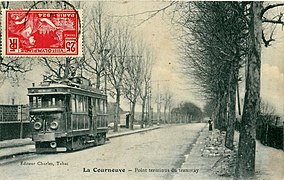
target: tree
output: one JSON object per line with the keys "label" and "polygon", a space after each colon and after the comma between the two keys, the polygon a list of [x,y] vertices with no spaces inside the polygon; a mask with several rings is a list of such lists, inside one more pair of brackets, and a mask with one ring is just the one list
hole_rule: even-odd
{"label": "tree", "polygon": [[171,112],[170,114],[171,110],[171,108],[173,101],[172,103],[173,99],[173,93],[167,88],[166,88],[164,93],[162,95],[162,99],[164,103],[164,111],[163,109],[164,117],[164,121],[167,123],[171,123],[168,121],[171,121],[171,116],[170,118]]}
{"label": "tree", "polygon": [[[7,79],[11,80],[14,82],[19,83],[19,80],[21,80],[20,76],[21,78],[27,72],[32,70],[33,62],[34,61],[30,58],[23,58],[5,57],[1,56],[0,59],[0,69],[1,77],[0,81],[4,81]],[[10,2],[8,1],[4,2],[5,1],[1,2],[2,9],[6,9],[17,6],[16,5],[15,2]],[[2,34],[0,34],[0,40],[1,48],[4,42],[2,42]],[[0,13],[2,16],[2,10]],[[23,4],[24,6],[26,5],[24,4]]]}
{"label": "tree", "polygon": [[281,12],[277,15],[270,19],[264,16],[270,10],[284,5],[284,3],[269,4],[263,7],[263,2],[244,2],[244,6],[249,10],[249,14],[246,17],[249,24],[250,48],[250,53],[248,58],[246,76],[246,90],[244,102],[244,106],[242,118],[241,123],[241,127],[239,143],[238,159],[235,174],[235,179],[246,179],[255,175],[255,154],[256,124],[256,120],[259,116],[260,112],[260,87],[261,53],[261,42],[264,42],[265,47],[268,47],[271,42],[275,40],[272,38],[274,31],[271,32],[269,41],[265,36],[262,28],[262,24],[265,23],[279,24],[284,25],[283,16],[283,12]]}
{"label": "tree", "polygon": [[[143,128],[143,123],[148,124],[150,120],[150,97],[151,79],[152,69],[154,61],[154,59],[153,55],[150,51],[149,49],[146,49],[142,59],[144,64],[143,65],[143,70],[142,68],[143,73],[142,78],[142,85],[140,88],[139,93],[140,91],[140,96],[142,103],[142,111],[141,109],[142,114],[141,123],[141,128]],[[146,102],[148,99],[148,111],[147,115],[148,115],[147,119],[147,123],[145,120],[145,116]]]}
{"label": "tree", "polygon": [[[137,56],[133,55],[135,56],[130,56],[129,62],[127,63],[127,67],[124,78],[125,77],[123,82],[124,86],[125,97],[130,101],[131,105],[131,110],[130,129],[132,130],[134,129],[134,125],[135,109],[138,98],[139,97],[142,84],[143,80],[142,77],[143,79],[143,63],[142,58],[144,58],[140,55]],[[143,121],[141,121],[141,127],[143,127]],[[134,53],[135,53],[135,51],[131,52]],[[140,54],[139,51],[138,54]]]}
{"label": "tree", "polygon": [[131,40],[131,34],[129,28],[126,26],[122,26],[117,28],[117,29],[113,31],[113,42],[111,48],[110,46],[111,51],[111,55],[107,62],[106,66],[108,78],[111,86],[112,86],[112,88],[110,92],[110,95],[114,97],[116,101],[116,116],[114,124],[114,132],[118,132],[118,123],[120,120],[120,109],[119,111],[120,104],[120,100],[123,93],[123,80],[126,69],[126,66],[129,55],[129,43]]}
{"label": "tree", "polygon": [[61,58],[56,58],[58,57],[52,58],[42,57],[39,61],[47,67],[47,74],[51,74],[53,76],[57,79],[67,79],[76,76],[76,73],[78,73],[78,70],[81,70],[81,73],[78,75],[82,75],[82,69],[84,64],[84,58],[75,58],[71,57]]}
{"label": "tree", "polygon": [[[111,49],[109,49],[111,46],[113,36],[112,31],[113,27],[112,19],[106,16],[104,7],[100,1],[90,10],[89,15],[90,19],[86,21],[88,21],[89,26],[87,27],[88,32],[85,33],[89,38],[85,40],[86,52],[86,56],[85,67],[86,71],[92,75],[95,74],[96,84],[96,88],[99,89],[101,88],[101,79],[104,75],[105,81],[107,80],[106,69],[106,64],[110,55]],[[104,85],[106,86],[107,81]],[[106,93],[106,88],[105,91]]]}
{"label": "tree", "polygon": [[203,116],[202,110],[196,105],[194,103],[190,102],[181,102],[178,107],[173,108],[171,112],[174,113],[178,114],[185,122],[191,122],[192,120],[195,121],[200,121],[200,120]]}
{"label": "tree", "polygon": [[249,177],[254,176],[255,170],[255,128],[256,120],[259,114],[260,102],[260,73],[261,51],[261,20],[260,15],[262,3],[260,2],[252,2],[250,8],[250,27],[249,33],[251,42],[250,43],[250,48],[252,52],[249,56],[247,64],[246,89],[243,113],[241,123],[238,158],[238,161],[236,169],[236,179],[246,179]]}
{"label": "tree", "polygon": [[[83,72],[83,66],[85,63],[85,56],[77,58],[71,57],[45,57],[39,58],[39,62],[46,67],[46,73],[50,75],[55,77],[57,79],[67,79],[76,76],[76,73],[78,76],[82,76]],[[58,1],[54,2],[50,1],[37,1],[39,2],[34,1],[30,6],[31,9],[44,8],[52,8],[71,9],[78,9],[82,6],[82,2],[73,2],[72,4],[66,1]],[[79,17],[80,21],[82,22],[81,17]],[[80,33],[84,33],[81,30]]]}
{"label": "tree", "polygon": [[184,74],[193,76],[197,85],[205,95],[208,98],[212,101],[216,102],[215,107],[217,107],[211,116],[214,120],[215,128],[226,131],[226,146],[229,148],[233,148],[234,127],[235,115],[235,94],[239,78],[238,79],[239,70],[242,66],[247,54],[247,33],[246,22],[241,18],[243,11],[238,10],[235,6],[239,5],[235,2],[195,2],[187,4],[190,8],[185,9],[182,17],[179,22],[184,28],[185,34],[181,44],[184,56],[183,55],[182,63],[184,66]]}

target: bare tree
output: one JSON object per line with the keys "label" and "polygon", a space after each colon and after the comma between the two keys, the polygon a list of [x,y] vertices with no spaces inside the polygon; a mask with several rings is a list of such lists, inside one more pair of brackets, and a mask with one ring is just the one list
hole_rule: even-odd
{"label": "bare tree", "polygon": [[84,58],[74,58],[70,57],[64,58],[48,58],[44,57],[39,60],[39,61],[46,65],[48,74],[54,75],[56,79],[67,79],[75,76],[79,69],[80,71],[81,69],[80,77],[82,74],[82,70],[84,62]]}
{"label": "bare tree", "polygon": [[120,120],[120,100],[123,93],[122,91],[123,89],[123,80],[126,69],[126,66],[129,54],[129,43],[131,40],[131,34],[129,28],[126,26],[122,26],[117,28],[113,31],[113,37],[114,37],[110,48],[111,50],[111,55],[107,62],[107,73],[110,85],[111,85],[110,95],[115,98],[116,102],[116,109],[114,127],[114,132],[118,131],[118,123]]}
{"label": "bare tree", "polygon": [[[134,127],[135,109],[138,98],[141,93],[140,91],[142,86],[143,80],[143,72],[144,64],[142,58],[143,60],[143,52],[145,49],[143,42],[138,43],[134,41],[132,41],[131,49],[130,51],[131,55],[129,57],[129,61],[128,61],[126,70],[124,78],[124,87],[125,97],[130,101],[131,105],[131,112],[130,129],[134,130],[133,129]],[[141,121],[141,127],[143,127],[143,121]]]}
{"label": "bare tree", "polygon": [[202,91],[209,99],[213,99],[216,103],[216,110],[213,117],[215,128],[226,131],[226,147],[233,149],[233,147],[235,112],[235,97],[238,80],[238,73],[245,59],[247,52],[247,35],[246,22],[241,18],[243,11],[236,10],[237,3],[225,2],[197,2],[188,4],[190,10],[185,10],[185,15],[181,18],[181,22],[185,28],[186,37],[184,37],[182,42],[184,57],[182,62],[185,68],[185,73],[192,75],[196,80],[196,84],[200,87]]}
{"label": "bare tree", "polygon": [[[63,58],[65,57],[58,57],[54,58],[50,57],[45,57],[39,58],[39,62],[41,62],[47,68],[46,71],[47,73],[52,75],[53,76],[57,79],[67,79],[73,77],[77,75],[82,77],[83,71],[83,66],[85,63],[85,56],[77,58],[69,57]],[[29,7],[32,9],[43,8],[50,9],[54,8],[69,9],[77,9],[81,7],[82,6],[82,2],[73,2],[72,4],[67,1],[57,1],[53,2],[51,1],[42,1],[36,2],[34,1],[32,5]],[[83,33],[80,28],[78,33]],[[82,20],[81,20],[79,16],[79,25]],[[81,70],[80,72],[77,70]]]}
{"label": "bare tree", "polygon": [[145,113],[147,98],[148,100],[148,106],[150,106],[150,97],[151,79],[152,69],[154,61],[154,57],[152,53],[149,49],[146,49],[142,59],[141,59],[143,62],[143,70],[142,68],[143,73],[142,81],[142,86],[138,87],[140,88],[140,96],[142,103],[142,109],[141,128],[143,128],[143,123],[148,124],[150,120],[150,107],[148,107],[147,119],[147,123],[145,120]]}
{"label": "bare tree", "polygon": [[[4,81],[7,79],[9,79],[13,81],[14,82],[19,83],[20,77],[21,77],[27,72],[32,70],[33,60],[30,58],[25,58],[5,57],[1,56],[0,59],[0,73],[2,74],[1,77],[0,81]],[[7,9],[12,7],[13,8],[17,7],[14,1],[10,3],[9,1],[3,2],[5,1],[1,2],[2,9]],[[4,46],[5,42],[2,42],[2,34],[0,34],[0,40],[2,46],[3,44]],[[2,10],[0,13],[2,16]],[[23,4],[21,4],[25,6],[27,5]]]}
{"label": "bare tree", "polygon": [[163,93],[164,109],[164,119],[165,123],[171,123],[171,119],[170,115],[173,98],[173,93],[167,88],[165,92]]}
{"label": "bare tree", "polygon": [[[112,46],[110,44],[112,41],[112,29],[113,29],[112,25],[112,21],[110,17],[106,16],[104,8],[102,2],[98,2],[91,10],[88,14],[89,14],[90,19],[87,20],[89,25],[85,34],[88,38],[85,39],[86,53],[85,70],[89,73],[96,76],[96,88],[99,89],[101,88],[101,79],[104,75],[105,78],[104,81],[106,81],[106,64],[111,55],[110,52],[112,50],[108,49]],[[106,93],[106,87],[104,87],[105,91]],[[104,85],[106,86],[107,81]]]}
{"label": "bare tree", "polygon": [[249,23],[249,27],[250,45],[249,47],[250,51],[247,63],[246,72],[246,90],[244,102],[244,106],[242,118],[241,122],[241,126],[239,144],[238,158],[236,170],[235,175],[235,179],[247,179],[247,178],[255,175],[255,151],[256,145],[255,141],[256,137],[256,120],[260,113],[260,95],[261,53],[261,42],[263,41],[265,46],[268,47],[273,40],[273,36],[274,30],[271,32],[268,41],[264,34],[262,26],[263,23],[272,23],[272,25],[278,24],[283,25],[284,23],[283,16],[283,12],[280,11],[277,15],[271,18],[266,17],[269,11],[279,7],[284,6],[284,3],[268,4],[264,6],[263,2],[243,2],[243,7],[248,10],[248,14],[244,14],[247,22]]}

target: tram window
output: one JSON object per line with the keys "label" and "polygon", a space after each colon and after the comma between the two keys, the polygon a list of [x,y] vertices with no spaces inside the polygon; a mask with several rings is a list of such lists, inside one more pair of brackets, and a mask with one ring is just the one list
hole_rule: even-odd
{"label": "tram window", "polygon": [[41,107],[41,101],[40,97],[32,96],[34,97],[30,97],[30,105],[32,108]]}
{"label": "tram window", "polygon": [[76,112],[76,97],[77,96],[73,95],[72,95],[71,99],[72,97],[72,103],[71,101],[72,107],[72,112]]}
{"label": "tram window", "polygon": [[100,127],[103,127],[103,122],[104,124],[103,119],[102,117],[101,117],[100,123]]}
{"label": "tram window", "polygon": [[89,117],[85,117],[87,118],[85,122],[85,129],[88,129],[89,127]]}
{"label": "tram window", "polygon": [[101,120],[100,116],[98,116],[97,121],[97,127],[102,127],[100,126],[101,122],[100,124]]}
{"label": "tram window", "polygon": [[106,111],[106,101],[104,99],[103,104],[103,112],[105,115]]}
{"label": "tram window", "polygon": [[94,98],[93,101],[93,105],[95,109],[95,111],[97,111],[96,107],[97,109],[97,103],[96,105],[97,99]]}
{"label": "tram window", "polygon": [[58,99],[58,101],[56,101],[56,106],[63,106],[63,97],[62,99]]}
{"label": "tram window", "polygon": [[52,106],[55,106],[55,98],[53,96],[51,103]]}
{"label": "tram window", "polygon": [[88,105],[87,107],[88,104],[87,97],[82,96],[78,95],[72,95],[72,111],[75,112],[88,112],[88,107],[87,109]]}
{"label": "tram window", "polygon": [[83,107],[85,113],[86,112],[88,111],[88,101],[87,97],[84,97],[84,103],[83,101],[84,106],[83,104],[84,108]]}
{"label": "tram window", "polygon": [[52,97],[48,95],[43,95],[45,96],[34,96],[30,97],[30,103],[31,107],[35,108],[39,108],[54,107],[59,107],[63,106],[64,96],[58,96]]}
{"label": "tram window", "polygon": [[73,116],[72,121],[73,121],[72,125],[73,123],[73,128],[74,130],[78,129],[78,120],[77,116]]}
{"label": "tram window", "polygon": [[101,100],[100,105],[100,112],[103,113],[104,113],[104,106],[103,108],[104,104],[104,102],[105,101]]}
{"label": "tram window", "polygon": [[76,112],[80,112],[81,110],[81,105],[80,107],[81,103],[80,105],[79,98],[81,97],[77,96],[76,97],[76,109],[77,107]]}
{"label": "tram window", "polygon": [[37,101],[38,105],[37,103],[38,107],[42,107],[42,99],[41,101],[42,98],[41,97],[37,97]]}
{"label": "tram window", "polygon": [[32,105],[33,107],[37,107],[37,97],[33,97],[32,101]]}
{"label": "tram window", "polygon": [[78,120],[78,129],[83,129],[84,127],[84,117],[79,117]]}
{"label": "tram window", "polygon": [[101,109],[100,104],[101,104],[99,99],[96,99],[97,105],[97,112],[100,113],[101,111],[101,110],[100,107]]}
{"label": "tram window", "polygon": [[103,120],[104,122],[104,127],[108,126],[107,125],[106,117],[104,116]]}

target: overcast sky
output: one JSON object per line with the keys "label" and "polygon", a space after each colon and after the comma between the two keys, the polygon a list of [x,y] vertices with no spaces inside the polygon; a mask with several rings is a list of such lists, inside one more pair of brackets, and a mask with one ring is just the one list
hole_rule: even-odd
{"label": "overcast sky", "polygon": [[[159,14],[138,26],[142,21],[148,17],[148,14],[133,17],[131,21],[136,35],[142,37],[152,48],[156,57],[156,61],[155,68],[153,68],[153,80],[170,80],[168,81],[161,81],[160,84],[161,91],[166,88],[169,88],[174,94],[174,99],[177,101],[191,101],[202,107],[204,104],[204,100],[202,96],[194,91],[195,89],[190,82],[190,78],[185,79],[180,73],[178,60],[180,59],[178,45],[175,35],[179,34],[175,27],[171,22],[171,16],[167,15],[170,10]],[[277,34],[277,38],[273,45],[267,48],[263,48],[262,55],[262,77],[261,96],[275,107],[278,113],[283,113],[284,111],[283,101],[284,103],[284,41],[284,31],[279,27]],[[105,5],[108,7],[108,14],[117,16],[130,15],[141,12],[158,9],[169,4],[169,2],[152,2],[148,1],[132,2],[119,2],[109,2]],[[10,86],[6,84],[1,86],[0,89],[5,94],[17,94],[20,98],[20,102],[26,103],[27,100],[25,88],[32,83],[24,83],[14,92],[8,90]],[[27,79],[31,81],[38,82],[43,79],[38,72],[33,71],[33,72],[27,74]],[[2,96],[0,100],[1,102],[6,103],[8,97]],[[154,82],[153,87],[154,95],[157,86]],[[128,108],[126,104],[124,108]]]}
{"label": "overcast sky", "polygon": [[[172,9],[168,9],[165,13],[161,13],[152,18],[134,29],[142,33],[143,36],[154,48],[157,59],[153,73],[153,80],[171,80],[168,82],[161,82],[159,86],[166,88],[169,86],[171,90],[175,95],[175,100],[180,101],[191,101],[202,107],[204,104],[204,97],[198,93],[196,93],[196,88],[189,82],[194,80],[190,78],[185,79],[185,77],[180,74],[180,66],[178,62],[180,57],[177,40],[175,38],[179,33],[174,24],[171,24],[171,15],[169,15]],[[261,95],[264,100],[268,102],[276,108],[277,113],[284,114],[284,74],[284,29],[280,26],[276,31],[275,41],[267,48],[263,47],[262,52],[262,68],[261,91]],[[158,9],[167,6],[170,2],[136,2],[120,3],[116,2],[112,14],[127,15]],[[133,21],[139,24],[142,19],[146,19],[148,14],[133,17]],[[274,14],[284,10],[283,8],[277,10]],[[244,89],[241,94],[244,95]]]}

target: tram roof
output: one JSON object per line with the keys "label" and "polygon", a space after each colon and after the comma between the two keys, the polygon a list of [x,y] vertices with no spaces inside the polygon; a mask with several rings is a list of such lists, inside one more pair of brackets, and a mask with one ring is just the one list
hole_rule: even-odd
{"label": "tram roof", "polygon": [[[100,90],[90,87],[91,86],[85,87],[81,85],[77,84],[76,83],[77,87],[64,84],[55,83],[51,83],[49,84],[43,84],[33,87],[28,88],[28,95],[38,95],[51,94],[55,95],[56,94],[82,94],[87,93],[92,96],[93,95],[106,96]],[[70,89],[71,91],[49,91],[43,92],[45,91],[39,92],[31,92],[32,90],[41,89],[57,89],[55,88],[62,89]]]}

